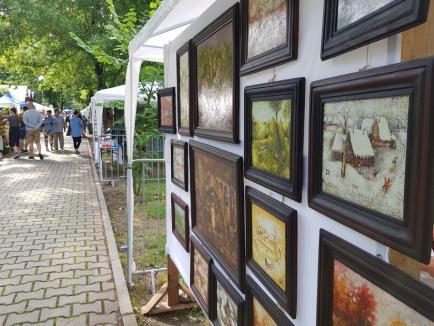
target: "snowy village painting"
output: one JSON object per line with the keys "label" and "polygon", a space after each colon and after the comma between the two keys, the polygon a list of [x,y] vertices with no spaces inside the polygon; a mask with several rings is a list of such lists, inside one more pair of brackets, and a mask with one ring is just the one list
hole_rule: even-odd
{"label": "snowy village painting", "polygon": [[395,0],[339,0],[338,3],[337,28],[339,30],[368,15],[380,9],[385,6],[394,1]]}
{"label": "snowy village painting", "polygon": [[337,197],[386,215],[400,221],[404,219],[404,196],[409,106],[409,96],[384,97],[334,102],[324,103],[323,130],[322,177],[322,191]]}

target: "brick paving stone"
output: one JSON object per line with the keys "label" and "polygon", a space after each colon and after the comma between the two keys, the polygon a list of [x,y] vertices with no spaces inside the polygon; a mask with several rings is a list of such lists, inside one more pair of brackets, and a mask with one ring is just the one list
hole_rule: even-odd
{"label": "brick paving stone", "polygon": [[[0,198],[8,197],[9,201],[3,204],[0,213],[0,325],[66,325],[75,326],[103,324],[120,325],[120,316],[107,248],[105,234],[96,186],[93,181],[92,163],[87,155],[78,156],[65,153],[48,153],[44,161],[36,161],[5,159],[0,162]],[[71,140],[66,138],[66,148],[71,151]]]}

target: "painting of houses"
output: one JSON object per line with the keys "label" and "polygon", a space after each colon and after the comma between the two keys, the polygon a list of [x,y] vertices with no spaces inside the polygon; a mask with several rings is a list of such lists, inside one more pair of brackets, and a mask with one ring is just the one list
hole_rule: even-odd
{"label": "painting of houses", "polygon": [[363,166],[370,167],[374,165],[375,153],[367,133],[362,130],[356,129],[350,129],[347,134],[347,138],[345,144],[345,158],[346,162],[351,164],[355,167],[361,167]]}

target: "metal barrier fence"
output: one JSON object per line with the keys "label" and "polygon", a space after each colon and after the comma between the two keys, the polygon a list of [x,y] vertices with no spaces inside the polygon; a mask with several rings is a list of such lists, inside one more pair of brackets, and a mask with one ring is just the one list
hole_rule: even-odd
{"label": "metal barrier fence", "polygon": [[112,129],[109,133],[102,135],[99,140],[100,161],[98,162],[98,167],[100,179],[101,182],[108,182],[112,183],[126,179],[127,164],[126,147],[126,134],[124,129]]}

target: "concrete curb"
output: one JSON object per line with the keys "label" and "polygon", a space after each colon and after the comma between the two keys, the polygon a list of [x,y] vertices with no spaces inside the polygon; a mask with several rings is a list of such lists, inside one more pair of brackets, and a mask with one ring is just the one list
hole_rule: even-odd
{"label": "concrete curb", "polygon": [[132,306],[127,286],[119,256],[117,247],[107,207],[101,185],[99,181],[97,172],[92,160],[92,151],[87,140],[87,146],[89,153],[89,162],[91,165],[100,205],[107,243],[112,269],[114,281],[116,289],[120,312],[122,319],[122,324],[125,326],[137,326],[137,322],[135,316]]}

